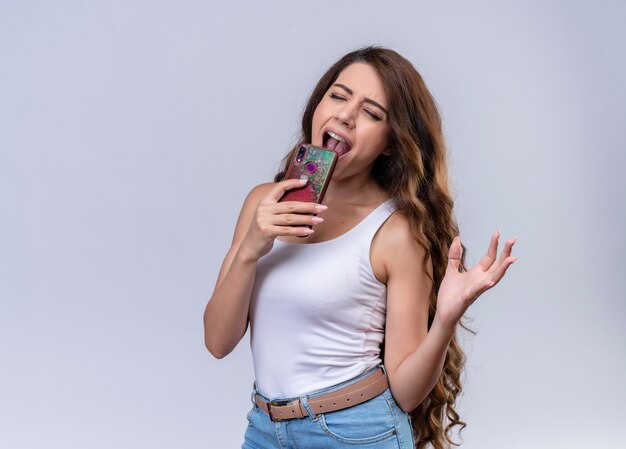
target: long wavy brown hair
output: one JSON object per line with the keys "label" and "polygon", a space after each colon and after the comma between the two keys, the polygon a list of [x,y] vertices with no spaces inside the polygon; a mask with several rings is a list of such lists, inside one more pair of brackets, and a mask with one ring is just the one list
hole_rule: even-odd
{"label": "long wavy brown hair", "polygon": [[[410,62],[396,52],[387,48],[368,46],[349,53],[336,62],[321,78],[309,98],[302,117],[302,127],[299,143],[311,142],[313,113],[325,94],[344,68],[355,62],[367,63],[377,70],[387,95],[389,121],[391,126],[389,146],[392,154],[379,156],[372,169],[372,176],[387,193],[396,200],[397,210],[408,218],[413,237],[426,251],[423,269],[429,278],[428,257],[432,263],[433,270],[428,325],[430,329],[436,310],[437,294],[446,269],[448,249],[453,239],[458,233],[458,226],[453,213],[453,201],[449,183],[446,150],[444,143],[441,118],[434,100],[420,75]],[[415,410],[410,413],[417,449],[423,449],[429,442],[436,449],[449,448],[451,444],[456,445],[451,436],[454,427],[459,426],[461,430],[466,426],[455,409],[456,398],[462,390],[461,373],[466,359],[455,334],[448,348],[442,372],[434,388]],[[288,164],[296,150],[297,144],[285,158],[275,181],[282,180]],[[464,250],[460,268],[465,271]]]}

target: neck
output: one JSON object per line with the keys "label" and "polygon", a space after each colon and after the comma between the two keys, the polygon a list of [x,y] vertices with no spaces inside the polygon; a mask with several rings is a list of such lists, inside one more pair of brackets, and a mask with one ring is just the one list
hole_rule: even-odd
{"label": "neck", "polygon": [[331,180],[326,192],[324,203],[331,204],[344,204],[367,205],[378,204],[388,199],[389,195],[369,176],[358,180],[350,179],[335,181]]}

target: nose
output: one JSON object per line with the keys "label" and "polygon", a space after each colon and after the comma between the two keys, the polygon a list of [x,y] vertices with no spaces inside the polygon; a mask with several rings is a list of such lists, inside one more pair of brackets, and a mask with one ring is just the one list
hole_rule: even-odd
{"label": "nose", "polygon": [[353,128],[355,124],[356,105],[349,101],[346,101],[340,109],[338,109],[334,117],[348,128]]}

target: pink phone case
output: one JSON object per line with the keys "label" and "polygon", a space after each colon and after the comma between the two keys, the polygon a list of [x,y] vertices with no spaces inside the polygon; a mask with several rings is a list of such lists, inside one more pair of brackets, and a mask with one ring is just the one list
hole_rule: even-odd
{"label": "pink phone case", "polygon": [[290,190],[285,193],[279,201],[300,201],[321,203],[331,177],[337,162],[338,156],[336,152],[330,150],[309,145],[301,145],[296,152],[286,172],[285,179],[300,179],[304,177],[309,180],[304,187]]}

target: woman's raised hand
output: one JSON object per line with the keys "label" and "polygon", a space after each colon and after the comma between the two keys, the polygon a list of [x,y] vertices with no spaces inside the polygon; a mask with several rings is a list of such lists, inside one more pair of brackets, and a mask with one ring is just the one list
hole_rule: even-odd
{"label": "woman's raised hand", "polygon": [[244,251],[246,256],[256,260],[269,252],[273,246],[275,238],[281,236],[291,236],[306,237],[315,232],[308,227],[322,222],[323,218],[311,214],[317,214],[327,209],[327,206],[308,202],[292,201],[278,202],[285,192],[292,189],[303,187],[307,181],[298,179],[289,179],[276,184],[258,204],[248,230],[240,246],[240,251]]}
{"label": "woman's raised hand", "polygon": [[498,242],[500,235],[497,231],[491,238],[490,244],[487,252],[483,257],[480,262],[466,272],[459,272],[459,268],[462,252],[460,237],[455,237],[449,249],[447,269],[438,293],[436,317],[440,323],[451,328],[455,326],[468,308],[481,294],[495,285],[501,280],[509,266],[518,259],[511,256],[512,247],[517,242],[515,238],[507,240],[499,259],[497,259]]}

